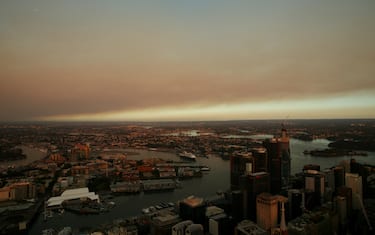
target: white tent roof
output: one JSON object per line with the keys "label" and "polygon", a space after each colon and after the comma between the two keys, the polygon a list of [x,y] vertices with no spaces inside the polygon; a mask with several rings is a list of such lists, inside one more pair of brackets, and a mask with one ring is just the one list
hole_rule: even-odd
{"label": "white tent roof", "polygon": [[88,198],[91,200],[99,200],[99,195],[97,195],[93,192],[89,192],[88,188],[79,188],[75,189],[70,189],[65,191],[60,195],[62,196],[52,197],[48,199],[47,204],[48,207],[57,206],[61,205],[64,201],[83,198]]}

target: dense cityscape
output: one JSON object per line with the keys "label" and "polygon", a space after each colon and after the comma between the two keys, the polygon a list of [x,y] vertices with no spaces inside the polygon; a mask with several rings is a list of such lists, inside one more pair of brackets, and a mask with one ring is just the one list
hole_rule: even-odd
{"label": "dense cityscape", "polygon": [[[1,174],[0,189],[0,234],[150,234],[154,235],[175,234],[239,234],[372,234],[375,217],[375,154],[375,124],[374,120],[352,120],[283,120],[261,121],[126,123],[59,123],[55,122],[41,123],[2,123],[0,134],[0,170]],[[117,199],[138,196],[141,204],[143,194],[155,197],[162,194],[165,199],[154,205],[139,205],[142,209],[135,214],[119,217],[114,220],[80,227],[62,225],[48,227],[48,222],[63,216],[79,216],[76,218],[88,218],[107,214],[119,207],[126,211],[128,206],[115,203]],[[189,196],[175,200],[169,198],[173,193],[184,189],[186,183],[202,181],[215,171],[215,166],[209,163],[221,158],[228,174],[222,176],[229,183],[208,197],[198,195],[205,190],[205,185],[198,186],[190,192]],[[328,148],[301,150],[302,158],[316,159],[313,163],[306,161],[300,169],[292,170],[297,157],[292,155],[290,140],[308,144],[321,139],[329,140]],[[345,159],[327,168],[322,166],[324,159]],[[174,158],[154,157],[161,153],[165,153]],[[138,151],[147,151],[149,157],[141,157]],[[31,150],[39,154],[36,160],[29,154]]]}
{"label": "dense cityscape", "polygon": [[316,0],[312,1],[280,0],[259,1],[193,0],[155,0],[149,1],[105,0],[56,1],[44,0],[0,0],[0,235],[300,235],[374,235],[375,217],[375,0]]}

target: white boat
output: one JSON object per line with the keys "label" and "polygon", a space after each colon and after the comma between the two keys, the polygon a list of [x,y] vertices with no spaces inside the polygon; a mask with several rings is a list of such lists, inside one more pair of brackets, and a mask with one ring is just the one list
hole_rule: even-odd
{"label": "white boat", "polygon": [[196,160],[196,156],[192,153],[186,151],[182,151],[184,152],[179,153],[179,156],[183,158],[185,158],[191,160]]}
{"label": "white boat", "polygon": [[210,168],[208,167],[203,167],[202,166],[201,171],[210,171]]}
{"label": "white boat", "polygon": [[144,208],[143,210],[142,208],[142,213],[145,214],[146,214],[150,213],[150,209],[148,208]]}

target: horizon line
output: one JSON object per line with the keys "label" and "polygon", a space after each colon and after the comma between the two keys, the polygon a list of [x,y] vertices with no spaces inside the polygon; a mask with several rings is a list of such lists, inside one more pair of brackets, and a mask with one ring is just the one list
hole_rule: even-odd
{"label": "horizon line", "polygon": [[138,120],[140,121],[134,120],[26,120],[4,121],[0,120],[0,124],[13,123],[25,123],[23,124],[30,123],[188,123],[211,122],[235,122],[258,121],[281,121],[285,122],[292,121],[307,121],[340,120],[364,120],[368,121],[375,120],[375,118],[358,118],[354,117],[348,118],[345,117],[341,118],[290,118],[258,119],[239,119],[217,120],[171,120],[165,121],[167,120],[144,121]]}

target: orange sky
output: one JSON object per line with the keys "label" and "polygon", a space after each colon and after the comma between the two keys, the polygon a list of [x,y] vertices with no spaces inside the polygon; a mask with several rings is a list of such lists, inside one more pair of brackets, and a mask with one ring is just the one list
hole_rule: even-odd
{"label": "orange sky", "polygon": [[45,120],[205,120],[291,118],[375,118],[375,33],[373,29],[375,2],[371,1],[281,1],[197,1],[55,1],[0,1],[0,121]]}

